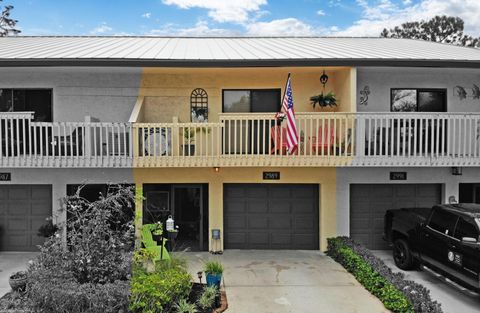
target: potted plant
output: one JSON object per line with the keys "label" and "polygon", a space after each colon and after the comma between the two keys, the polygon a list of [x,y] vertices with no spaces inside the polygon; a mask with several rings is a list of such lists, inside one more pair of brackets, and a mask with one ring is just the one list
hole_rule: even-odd
{"label": "potted plant", "polygon": [[222,264],[220,262],[216,261],[209,261],[205,263],[205,265],[204,270],[206,274],[206,278],[207,286],[215,286],[219,289],[220,289],[220,285],[224,269]]}
{"label": "potted plant", "polygon": [[161,243],[162,242],[163,234],[163,226],[162,222],[159,221],[154,224],[155,226],[156,227],[152,227],[152,238],[156,241]]}
{"label": "potted plant", "polygon": [[336,107],[337,105],[337,101],[336,97],[332,91],[331,93],[331,91],[326,94],[325,95],[323,91],[321,94],[310,97],[310,99],[311,103],[314,109],[317,104],[320,108],[331,107]]}
{"label": "potted plant", "polygon": [[10,287],[15,291],[24,291],[27,283],[27,272],[23,271],[18,271],[20,272],[15,272],[10,275],[9,280]]}

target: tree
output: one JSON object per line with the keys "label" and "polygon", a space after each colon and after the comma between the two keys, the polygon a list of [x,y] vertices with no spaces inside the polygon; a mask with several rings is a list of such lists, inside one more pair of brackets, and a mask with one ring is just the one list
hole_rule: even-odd
{"label": "tree", "polygon": [[381,37],[394,38],[401,38],[418,39],[435,42],[446,43],[463,46],[476,47],[480,47],[480,38],[475,38],[471,36],[464,34],[464,21],[458,17],[447,16],[436,16],[429,21],[422,20],[419,22],[407,22],[388,30],[385,28],[380,35]]}
{"label": "tree", "polygon": [[[1,10],[0,21],[0,37],[3,37],[11,35],[15,35],[21,32],[21,31],[15,28],[16,24],[18,21],[14,19],[10,18],[10,15],[11,11],[14,7],[10,5],[5,5],[2,11]],[[0,0],[0,4],[2,1],[4,0]]]}

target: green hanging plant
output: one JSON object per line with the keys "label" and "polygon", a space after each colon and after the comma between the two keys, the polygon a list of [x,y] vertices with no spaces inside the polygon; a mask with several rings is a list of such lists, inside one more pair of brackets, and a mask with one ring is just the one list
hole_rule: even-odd
{"label": "green hanging plant", "polygon": [[325,95],[323,91],[321,94],[310,97],[310,99],[311,103],[314,109],[318,103],[319,108],[330,107],[336,107],[337,105],[337,101],[336,97],[333,92],[329,92]]}

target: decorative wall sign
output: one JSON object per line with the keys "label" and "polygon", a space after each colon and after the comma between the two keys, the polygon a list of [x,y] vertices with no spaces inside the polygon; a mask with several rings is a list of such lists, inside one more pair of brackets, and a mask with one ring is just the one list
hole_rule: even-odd
{"label": "decorative wall sign", "polygon": [[368,105],[368,99],[370,92],[369,86],[365,86],[360,92],[361,97],[360,98],[360,105]]}
{"label": "decorative wall sign", "polygon": [[472,88],[467,88],[463,86],[458,85],[454,87],[454,95],[460,100],[466,100],[469,98],[476,100],[480,100],[480,87],[476,84],[472,84]]}
{"label": "decorative wall sign", "polygon": [[280,172],[263,172],[263,179],[266,180],[280,180]]}
{"label": "decorative wall sign", "polygon": [[11,173],[0,173],[0,181],[11,181]]}
{"label": "decorative wall sign", "polygon": [[390,172],[390,180],[407,180],[407,172]]}

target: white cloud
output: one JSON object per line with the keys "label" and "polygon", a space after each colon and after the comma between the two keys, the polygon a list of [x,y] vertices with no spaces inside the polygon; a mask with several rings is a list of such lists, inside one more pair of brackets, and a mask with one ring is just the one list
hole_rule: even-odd
{"label": "white cloud", "polygon": [[153,13],[147,12],[141,15],[142,18],[150,19],[152,14]]}
{"label": "white cloud", "polygon": [[242,23],[248,21],[250,13],[259,11],[261,6],[267,4],[267,0],[162,0],[163,3],[167,5],[174,5],[182,9],[198,8],[207,9],[208,11],[208,15],[214,20],[218,22],[231,22]]}
{"label": "white cloud", "polygon": [[201,37],[210,36],[214,37],[217,36],[237,36],[241,34],[230,29],[218,28],[210,28],[207,21],[199,21],[193,27],[187,28],[183,28],[178,25],[172,24],[167,24],[162,27],[157,29],[153,29],[146,33],[146,35],[157,36],[197,36]]}
{"label": "white cloud", "polygon": [[295,18],[286,18],[284,19],[280,19],[274,20],[267,22],[257,22],[249,24],[245,26],[247,30],[247,35],[252,36],[309,36],[314,35],[316,31],[309,25]]}
{"label": "white cloud", "polygon": [[96,27],[92,30],[90,32],[91,35],[100,35],[104,34],[113,30],[113,28],[109,26],[108,26],[106,22],[103,22],[102,24]]}
{"label": "white cloud", "polygon": [[390,28],[408,21],[418,21],[424,19],[430,19],[437,15],[457,16],[461,18],[465,21],[465,32],[473,36],[480,36],[480,19],[477,18],[480,16],[480,1],[476,0],[424,0],[415,4],[408,0],[403,1],[402,7],[389,0],[357,0],[357,3],[363,10],[362,18],[353,23],[353,25],[332,34],[342,36],[379,36],[380,32],[385,28]]}
{"label": "white cloud", "polygon": [[316,13],[318,14],[316,15],[323,16],[325,15],[325,12],[323,10],[318,10]]}

